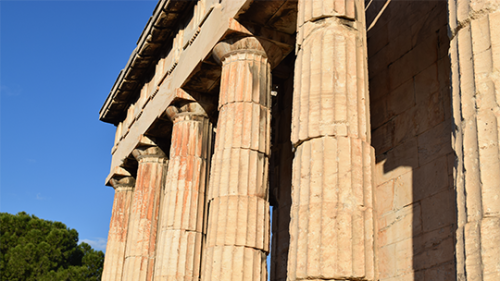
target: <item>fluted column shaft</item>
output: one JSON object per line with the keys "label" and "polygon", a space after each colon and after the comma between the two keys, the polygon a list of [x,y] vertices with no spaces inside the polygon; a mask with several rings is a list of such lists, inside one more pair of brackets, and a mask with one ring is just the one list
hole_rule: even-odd
{"label": "fluted column shaft", "polygon": [[212,161],[208,200],[208,222],[207,239],[202,280],[206,281],[241,280],[265,280],[267,276],[266,257],[269,251],[269,213],[268,190],[268,165],[270,146],[270,66],[265,52],[257,39],[250,37],[236,41],[219,43],[214,50],[215,54],[222,62],[222,71],[218,121],[214,155]]}
{"label": "fluted column shaft", "polygon": [[452,137],[452,142],[457,158],[454,171],[455,186],[457,193],[458,224],[456,236],[457,276],[459,280],[500,280],[500,272],[499,268],[500,254],[498,247],[500,241],[500,89],[500,2],[493,0],[449,0],[449,26],[451,31],[450,56],[452,67],[451,77],[453,120],[455,131]]}
{"label": "fluted column shaft", "polygon": [[292,127],[291,139],[296,150],[293,164],[289,259],[288,264],[288,280],[320,279],[325,280],[374,280],[372,186],[372,170],[374,163],[373,149],[370,145],[369,108],[367,84],[366,39],[364,17],[364,2],[360,0],[330,1],[317,0],[309,1],[298,0],[298,50],[295,68]]}
{"label": "fluted column shaft", "polygon": [[153,275],[158,217],[160,206],[160,192],[163,185],[167,167],[167,160],[164,154],[156,147],[147,147],[134,150],[134,155],[139,162],[136,184],[134,194],[129,226],[124,267],[122,280],[142,281],[152,280]]}
{"label": "fluted column shaft", "polygon": [[127,239],[129,216],[132,203],[133,192],[135,183],[135,179],[130,176],[119,179],[112,179],[111,182],[115,190],[114,200],[106,249],[106,253],[102,277],[102,281],[110,281],[121,280],[121,275],[123,268],[123,264],[125,257],[126,237]]}
{"label": "fluted column shaft", "polygon": [[205,112],[197,103],[191,103],[182,107],[171,106],[166,110],[173,122],[172,139],[168,172],[162,202],[161,218],[158,231],[159,235],[154,277],[154,281],[165,280],[199,280],[203,232],[203,223],[205,203],[205,194],[207,178],[207,169],[211,145],[212,127]]}

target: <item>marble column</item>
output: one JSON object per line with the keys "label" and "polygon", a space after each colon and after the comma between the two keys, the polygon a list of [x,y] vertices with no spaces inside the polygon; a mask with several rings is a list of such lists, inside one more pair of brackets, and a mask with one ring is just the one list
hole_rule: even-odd
{"label": "marble column", "polygon": [[148,281],[152,280],[154,267],[155,255],[156,239],[161,192],[165,179],[167,168],[167,159],[163,151],[148,138],[142,137],[140,145],[132,153],[139,163],[136,183],[130,217],[129,227],[122,280],[144,281]]}
{"label": "marble column", "polygon": [[364,0],[314,0],[310,1],[298,0],[298,27],[297,44],[298,48],[295,69],[291,140],[295,150],[292,175],[292,198],[288,271],[288,280],[374,280],[372,176],[374,163],[374,151],[370,144],[369,107],[367,80],[366,34]]}
{"label": "marble column", "polygon": [[219,114],[213,159],[212,160],[208,198],[208,219],[207,242],[203,260],[202,281],[244,280],[267,280],[266,258],[269,251],[269,215],[268,166],[270,147],[270,88],[271,84],[269,47],[272,49],[272,44],[252,37],[246,37],[218,43],[214,49],[214,57],[222,63],[222,71],[219,104]]}
{"label": "marble column", "polygon": [[457,280],[500,280],[500,252],[498,248],[500,242],[500,89],[500,2],[493,0],[449,0],[449,25],[451,33],[450,56],[452,67],[451,83],[454,132],[452,136],[452,144],[457,157],[454,169],[455,188],[457,192],[458,225],[456,235]]}
{"label": "marble column", "polygon": [[117,168],[121,171],[116,176],[112,178],[110,182],[115,191],[112,213],[109,230],[102,279],[104,281],[110,281],[121,280],[121,276],[125,257],[125,250],[130,211],[132,203],[132,199],[135,183],[135,179],[126,171],[122,168]]}
{"label": "marble column", "polygon": [[187,103],[179,106],[169,106],[166,113],[173,122],[172,139],[167,177],[162,202],[161,219],[159,223],[157,253],[154,276],[154,281],[165,280],[186,281],[199,280],[203,235],[203,227],[206,187],[208,172],[207,168],[210,155],[212,132],[212,126],[205,111],[199,103],[187,101]]}

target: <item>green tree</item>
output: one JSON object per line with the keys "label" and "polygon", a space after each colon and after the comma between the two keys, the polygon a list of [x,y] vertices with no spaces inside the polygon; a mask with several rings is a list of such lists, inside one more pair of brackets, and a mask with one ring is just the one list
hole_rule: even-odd
{"label": "green tree", "polygon": [[44,281],[96,281],[101,279],[104,259],[104,255],[102,251],[93,250],[90,245],[84,243],[78,244],[78,231],[69,228],[61,222],[54,222],[40,219],[33,215],[29,215],[24,212],[20,212],[16,215],[5,213],[0,213],[0,280],[19,281],[23,280]]}

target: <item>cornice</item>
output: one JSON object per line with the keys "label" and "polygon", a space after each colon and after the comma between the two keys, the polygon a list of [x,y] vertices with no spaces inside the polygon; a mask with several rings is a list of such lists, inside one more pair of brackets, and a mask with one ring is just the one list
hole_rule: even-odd
{"label": "cornice", "polygon": [[146,73],[156,61],[156,57],[164,43],[172,39],[177,29],[176,27],[184,11],[189,10],[188,8],[198,1],[160,0],[137,42],[137,46],[133,51],[125,67],[119,74],[109,94],[100,111],[99,119],[104,122],[116,124],[122,120],[131,99],[138,87],[142,84],[141,80]]}

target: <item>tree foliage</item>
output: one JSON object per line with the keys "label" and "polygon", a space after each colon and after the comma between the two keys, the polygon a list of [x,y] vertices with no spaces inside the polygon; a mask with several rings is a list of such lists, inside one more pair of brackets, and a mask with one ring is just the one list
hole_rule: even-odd
{"label": "tree foliage", "polygon": [[102,251],[93,250],[90,245],[84,243],[78,244],[78,231],[69,228],[61,222],[54,222],[40,219],[33,215],[29,215],[24,212],[20,212],[16,215],[5,213],[0,213],[0,280],[19,281],[24,280],[51,281],[55,280],[62,281],[96,281],[101,279],[104,259],[104,255]]}

